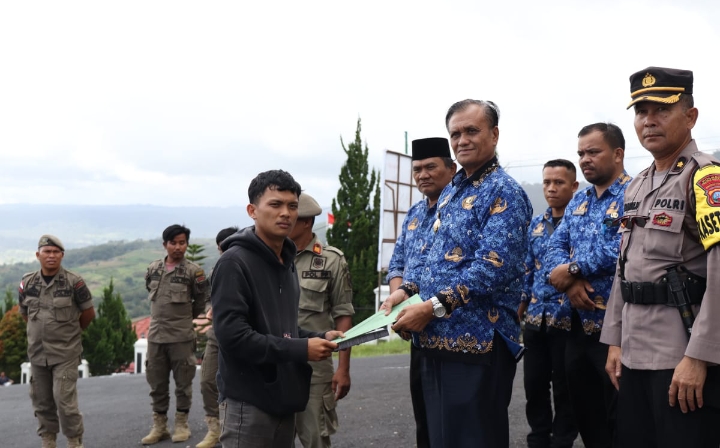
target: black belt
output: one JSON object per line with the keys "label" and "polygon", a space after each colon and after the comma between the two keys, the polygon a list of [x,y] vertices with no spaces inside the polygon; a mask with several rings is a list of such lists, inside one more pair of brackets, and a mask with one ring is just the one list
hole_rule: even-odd
{"label": "black belt", "polygon": [[[665,277],[659,283],[645,282],[635,282],[621,281],[621,292],[623,300],[627,303],[645,305],[659,305],[675,306],[675,302]],[[688,293],[690,304],[701,304],[706,288],[706,280],[702,278],[694,275],[682,281]]]}

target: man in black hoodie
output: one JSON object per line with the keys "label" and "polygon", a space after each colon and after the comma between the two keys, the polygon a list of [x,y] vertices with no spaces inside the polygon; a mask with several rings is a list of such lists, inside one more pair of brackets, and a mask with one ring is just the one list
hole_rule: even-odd
{"label": "man in black hoodie", "polygon": [[295,413],[304,410],[308,399],[312,370],[307,361],[318,361],[330,357],[337,344],[330,341],[343,335],[338,331],[319,333],[306,331],[298,327],[298,305],[300,292],[294,262],[296,247],[288,237],[296,222],[301,188],[289,173],[281,170],[262,172],[249,184],[247,213],[256,223],[225,239],[221,245],[223,252],[213,272],[211,299],[214,317],[213,324],[219,347],[219,372],[217,380],[221,403],[222,433],[220,439],[223,446],[262,448],[291,447],[293,443]]}

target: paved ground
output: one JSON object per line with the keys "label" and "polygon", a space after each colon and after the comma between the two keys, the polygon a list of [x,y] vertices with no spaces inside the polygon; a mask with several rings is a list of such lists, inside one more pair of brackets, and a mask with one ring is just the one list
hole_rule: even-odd
{"label": "paved ground", "polygon": [[[341,427],[333,439],[333,446],[340,448],[376,447],[383,448],[414,448],[414,424],[409,394],[408,379],[409,354],[383,357],[355,359],[351,363],[352,387],[350,394],[338,404],[338,411]],[[140,439],[148,432],[151,422],[148,389],[144,376],[123,376],[86,378],[78,382],[81,409],[85,419],[85,447],[90,448],[124,448],[141,446]],[[16,385],[9,387],[0,387],[0,446],[16,448],[39,447],[41,442],[35,433],[37,423],[31,408],[27,385]],[[524,414],[524,395],[522,389],[522,366],[519,364],[510,411],[511,429],[511,447],[524,447],[525,434],[528,430]],[[194,400],[190,418],[193,436],[187,443],[173,444],[168,440],[153,446],[162,447],[193,447],[203,438],[205,431],[199,388],[199,375],[195,377]],[[59,446],[66,446],[62,435]],[[575,446],[583,446],[578,441]]]}

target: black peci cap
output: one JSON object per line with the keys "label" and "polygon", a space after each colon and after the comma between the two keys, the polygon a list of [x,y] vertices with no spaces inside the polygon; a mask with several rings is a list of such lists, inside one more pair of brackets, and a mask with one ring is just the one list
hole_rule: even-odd
{"label": "black peci cap", "polygon": [[434,157],[449,158],[451,157],[448,140],[446,138],[436,137],[431,138],[412,140],[412,160],[421,160]]}

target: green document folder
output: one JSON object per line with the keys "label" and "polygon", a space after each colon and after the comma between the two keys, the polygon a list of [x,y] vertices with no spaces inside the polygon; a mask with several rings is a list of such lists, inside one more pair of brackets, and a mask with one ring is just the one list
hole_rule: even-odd
{"label": "green document folder", "polygon": [[420,296],[416,294],[398,305],[394,306],[390,314],[386,316],[383,309],[345,332],[345,338],[339,338],[334,340],[338,345],[338,350],[340,350],[369,341],[383,337],[388,336],[387,326],[393,323],[397,320],[397,316],[401,309],[409,305],[417,304],[423,302]]}

